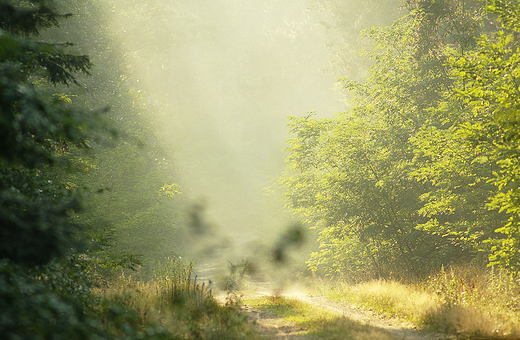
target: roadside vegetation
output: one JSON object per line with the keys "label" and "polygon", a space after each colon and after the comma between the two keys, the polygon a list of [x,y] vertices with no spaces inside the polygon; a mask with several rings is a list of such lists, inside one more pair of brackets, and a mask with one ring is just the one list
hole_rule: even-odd
{"label": "roadside vegetation", "polygon": [[254,339],[258,336],[253,326],[247,322],[247,316],[241,312],[236,296],[230,293],[224,301],[220,301],[213,296],[212,287],[205,282],[198,282],[192,271],[193,267],[192,263],[185,263],[178,259],[171,259],[158,264],[155,273],[155,279],[147,281],[138,280],[130,276],[121,275],[113,279],[107,286],[94,289],[91,294],[105,302],[116,303],[127,308],[136,315],[136,328],[152,334],[158,330],[168,339]]}
{"label": "roadside vegetation", "polygon": [[317,118],[312,114],[302,117],[291,117],[288,125],[293,134],[289,141],[286,173],[281,179],[288,205],[318,233],[319,248],[308,261],[309,268],[318,273],[353,281],[366,281],[376,278],[401,281],[423,279],[444,266],[491,265],[517,276],[520,268],[520,240],[517,166],[520,141],[517,130],[520,95],[518,88],[520,27],[518,23],[519,2],[503,0],[477,1],[446,0],[442,1],[408,1],[405,5],[411,11],[388,26],[368,28],[364,33],[374,44],[374,48],[364,53],[372,63],[367,80],[361,83],[344,77],[340,82],[354,98],[349,109],[330,118]]}
{"label": "roadside vegetation", "polygon": [[401,283],[396,281],[374,280],[356,284],[338,283],[329,284],[322,282],[318,285],[320,292],[328,299],[372,311],[385,318],[395,318],[409,321],[420,329],[458,336],[463,339],[516,339],[520,337],[520,286],[504,271],[497,272],[475,268],[453,267],[439,272],[422,282],[412,283]]}
{"label": "roadside vegetation", "polygon": [[[518,338],[520,315],[520,208],[518,184],[520,79],[520,2],[507,0],[468,1],[462,0],[420,1],[409,0],[400,4],[409,11],[391,25],[367,28],[363,35],[375,44],[362,54],[372,63],[367,78],[360,81],[348,73],[340,82],[350,95],[350,108],[329,118],[319,118],[312,114],[302,117],[290,117],[288,124],[293,134],[289,141],[286,173],[281,179],[289,207],[317,232],[319,247],[307,262],[309,269],[319,277],[328,277],[333,288],[324,288],[325,295],[337,301],[352,303],[385,315],[408,319],[420,327],[467,338]],[[349,5],[323,0],[318,2],[331,19],[329,23],[334,31],[347,36],[349,32],[344,24],[350,14]]]}
{"label": "roadside vegetation", "polygon": [[[401,321],[418,330],[426,331],[425,338],[445,335],[454,339],[500,339],[504,340],[520,338],[520,286],[504,271],[483,270],[475,267],[450,267],[441,271],[424,281],[408,282],[404,283],[390,280],[375,280],[358,283],[341,282],[316,278],[313,287],[298,293],[303,294],[318,294],[329,300],[351,308],[369,311],[373,318],[385,320],[392,324]],[[390,333],[363,323],[348,319],[348,313],[342,316],[337,313],[300,300],[296,298],[282,296],[266,296],[259,298],[247,298],[241,302],[246,306],[270,312],[302,328],[300,334],[312,337],[331,339],[362,339],[366,337],[377,339],[392,338]]]}

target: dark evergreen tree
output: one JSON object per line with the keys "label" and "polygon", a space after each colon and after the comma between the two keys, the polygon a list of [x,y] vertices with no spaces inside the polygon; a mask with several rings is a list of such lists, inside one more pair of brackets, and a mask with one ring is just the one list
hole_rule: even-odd
{"label": "dark evergreen tree", "polygon": [[[59,20],[71,15],[60,15],[52,3],[43,0],[25,1],[0,0],[0,311],[0,333],[2,339],[108,339],[117,336],[137,338],[140,331],[136,316],[128,313],[126,308],[106,302],[94,310],[91,305],[96,303],[89,293],[90,283],[86,268],[91,266],[89,258],[79,253],[87,245],[82,228],[75,222],[77,213],[81,208],[79,195],[58,176],[69,164],[64,157],[71,148],[86,149],[96,133],[107,130],[100,119],[102,110],[89,114],[76,109],[68,103],[67,96],[48,89],[75,84],[78,73],[88,74],[91,64],[88,56],[69,54],[66,48],[72,45],[67,42],[52,44],[37,41],[41,29],[59,27]],[[165,331],[154,331],[150,337],[144,333],[139,337],[162,338]]]}
{"label": "dark evergreen tree", "polygon": [[88,134],[95,124],[93,118],[76,111],[57,97],[50,97],[36,85],[36,81],[46,81],[53,85],[75,83],[75,72],[87,73],[91,65],[88,57],[72,55],[66,52],[67,43],[58,45],[41,43],[30,39],[37,36],[42,28],[56,27],[61,16],[42,1],[31,2],[31,6],[16,6],[10,1],[1,1],[0,6],[0,115],[0,222],[2,236],[0,240],[0,256],[20,265],[39,265],[47,263],[53,258],[64,254],[70,250],[76,227],[69,219],[70,212],[79,209],[79,203],[75,195],[45,176],[45,169],[60,162],[60,155],[70,145],[85,146]]}

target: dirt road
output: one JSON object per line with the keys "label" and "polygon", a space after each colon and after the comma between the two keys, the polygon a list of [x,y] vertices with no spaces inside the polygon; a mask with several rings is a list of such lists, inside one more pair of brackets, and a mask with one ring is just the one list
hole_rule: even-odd
{"label": "dirt road", "polygon": [[[445,340],[450,338],[446,336],[422,331],[415,329],[411,324],[394,319],[384,319],[368,311],[361,310],[354,307],[330,301],[320,296],[303,294],[288,294],[283,297],[297,300],[320,307],[332,313],[363,325],[367,325],[379,332],[387,333],[388,339],[411,340]],[[274,339],[292,339],[296,340],[305,339],[314,339],[317,337],[307,334],[306,329],[288,321],[270,312],[244,305],[242,310],[247,313],[251,321],[256,323],[260,332],[265,338]],[[370,339],[365,333],[360,339]]]}
{"label": "dirt road", "polygon": [[[278,295],[291,299],[296,299],[309,304],[320,307],[332,313],[361,325],[366,325],[380,333],[385,333],[384,339],[401,340],[446,340],[453,339],[445,335],[431,333],[415,329],[412,324],[395,319],[382,318],[374,313],[347,305],[328,300],[321,296],[317,295],[313,295],[297,292],[299,293],[282,293]],[[241,309],[247,314],[250,321],[256,323],[261,334],[268,339],[283,339],[304,340],[316,339],[316,336],[309,335],[306,329],[301,327],[282,318],[271,312],[245,305]],[[274,289],[272,282],[251,281],[250,283],[254,288],[243,296],[243,300],[259,298],[265,296],[271,296]],[[205,264],[198,273],[199,280],[205,281],[216,267]],[[372,340],[377,338],[366,334],[358,339],[361,340]],[[222,295],[219,297],[223,302],[226,296]],[[377,339],[383,339],[378,336]],[[335,339],[344,339],[335,337]],[[359,338],[353,338],[355,340]]]}

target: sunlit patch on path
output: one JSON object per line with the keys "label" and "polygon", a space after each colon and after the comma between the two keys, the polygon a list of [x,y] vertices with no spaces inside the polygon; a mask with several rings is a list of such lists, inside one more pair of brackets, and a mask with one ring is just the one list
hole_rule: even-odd
{"label": "sunlit patch on path", "polygon": [[243,302],[242,311],[248,314],[249,320],[257,325],[259,332],[266,338],[309,339],[361,339],[387,340],[397,339],[412,340],[447,339],[443,336],[414,330],[411,325],[396,320],[382,319],[368,312],[327,300],[323,297],[297,293],[283,296],[262,295],[257,293],[246,297]]}
{"label": "sunlit patch on path", "polygon": [[299,326],[293,322],[289,321],[278,315],[272,312],[257,308],[255,308],[244,305],[241,310],[248,314],[249,321],[257,325],[257,328],[259,332],[263,337],[274,338],[307,339],[307,330],[304,328]]}

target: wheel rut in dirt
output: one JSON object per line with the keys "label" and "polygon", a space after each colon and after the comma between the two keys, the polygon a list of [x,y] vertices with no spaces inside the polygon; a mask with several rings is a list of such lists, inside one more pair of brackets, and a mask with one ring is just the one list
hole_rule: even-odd
{"label": "wheel rut in dirt", "polygon": [[247,306],[242,306],[242,311],[248,315],[248,320],[256,325],[259,332],[263,337],[273,339],[289,339],[300,340],[309,339],[306,335],[306,329],[284,319],[271,312]]}
{"label": "wheel rut in dirt", "polygon": [[[359,324],[367,326],[389,334],[390,338],[402,340],[446,340],[451,338],[444,335],[427,332],[421,330],[415,329],[412,324],[395,319],[383,318],[369,311],[363,310],[347,305],[331,301],[319,295],[297,294],[284,294],[283,297],[289,299],[298,300],[321,308],[340,317],[351,320]],[[245,305],[242,305],[242,311],[246,313],[250,321],[256,324],[259,331],[265,338],[276,339],[316,339],[316,337],[307,333],[306,329],[282,318],[271,312]],[[270,294],[254,294],[254,296],[246,296],[246,298],[257,298],[270,296]],[[371,339],[361,335],[359,339]]]}

